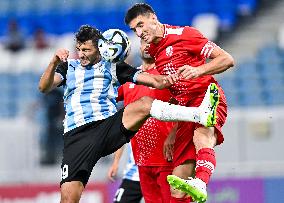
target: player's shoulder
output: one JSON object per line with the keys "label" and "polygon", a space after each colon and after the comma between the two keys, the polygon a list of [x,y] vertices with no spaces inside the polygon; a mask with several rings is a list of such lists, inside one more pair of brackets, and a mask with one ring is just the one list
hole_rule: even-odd
{"label": "player's shoulder", "polygon": [[199,30],[194,27],[189,26],[185,26],[184,28],[183,35],[187,35],[188,37],[188,35],[192,37],[199,37],[203,36]]}
{"label": "player's shoulder", "polygon": [[136,86],[135,85],[135,84],[131,82],[127,82],[120,86],[120,88],[128,89],[126,88],[128,88]]}
{"label": "player's shoulder", "polygon": [[186,34],[190,33],[191,34],[198,34],[201,32],[197,31],[199,30],[194,27],[188,26],[184,26],[184,30],[183,33]]}

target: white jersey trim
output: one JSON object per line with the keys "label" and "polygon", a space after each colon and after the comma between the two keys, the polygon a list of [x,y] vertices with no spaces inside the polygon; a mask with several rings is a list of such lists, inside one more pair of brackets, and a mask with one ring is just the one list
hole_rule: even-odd
{"label": "white jersey trim", "polygon": [[208,41],[203,47],[200,53],[200,54],[206,58],[209,58],[211,54],[215,47],[217,47],[217,46],[214,42]]}

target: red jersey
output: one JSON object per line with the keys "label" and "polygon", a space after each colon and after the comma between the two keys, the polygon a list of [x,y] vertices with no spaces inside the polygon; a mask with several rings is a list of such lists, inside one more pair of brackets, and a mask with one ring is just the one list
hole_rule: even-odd
{"label": "red jersey", "polygon": [[[187,26],[183,27],[164,25],[164,35],[161,41],[156,44],[152,43],[150,45],[148,52],[155,60],[155,64],[157,69],[160,74],[167,75],[176,73],[179,67],[185,65],[189,65],[193,67],[199,66],[205,63],[206,58],[208,58],[216,45],[203,36],[199,31],[192,27]],[[187,80],[182,79],[170,87],[171,92],[180,105],[185,105],[193,99],[199,97],[203,97],[207,88],[210,83],[217,83],[214,78],[210,75],[206,75],[195,79],[191,79]]]}
{"label": "red jersey", "polygon": [[[173,126],[173,122],[163,122],[153,118],[148,118],[143,125],[131,140],[132,148],[133,153],[135,161],[138,166],[171,166],[171,163],[166,161],[163,155],[163,145],[165,140]],[[137,85],[133,83],[128,82],[118,88],[118,101],[124,100],[124,104],[125,106],[135,101],[144,96],[148,96],[164,101],[169,101],[170,96],[170,92],[166,89],[162,90],[151,88],[141,85]],[[152,74],[159,74],[156,69],[152,69],[146,72]]]}

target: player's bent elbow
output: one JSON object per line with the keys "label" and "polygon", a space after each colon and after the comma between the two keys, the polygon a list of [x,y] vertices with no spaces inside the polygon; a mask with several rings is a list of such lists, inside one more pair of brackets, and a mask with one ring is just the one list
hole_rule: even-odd
{"label": "player's bent elbow", "polygon": [[144,111],[148,111],[146,112],[150,111],[152,104],[154,99],[152,97],[146,96],[144,96],[140,98],[139,101],[139,103],[141,104],[137,105],[143,107]]}
{"label": "player's bent elbow", "polygon": [[234,59],[230,54],[226,54],[224,57],[226,58],[224,58],[225,62],[227,68],[225,69],[228,69],[234,67],[235,63]]}
{"label": "player's bent elbow", "polygon": [[234,67],[235,66],[235,62],[234,58],[230,55],[228,61],[229,59],[229,67]]}

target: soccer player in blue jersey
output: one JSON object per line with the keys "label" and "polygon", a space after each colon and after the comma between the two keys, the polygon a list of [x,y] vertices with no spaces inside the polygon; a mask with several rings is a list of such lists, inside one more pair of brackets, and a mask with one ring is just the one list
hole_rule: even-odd
{"label": "soccer player in blue jersey", "polygon": [[162,120],[187,121],[200,123],[206,126],[213,126],[216,121],[215,111],[217,106],[218,90],[213,91],[211,86],[208,87],[207,95],[199,107],[186,107],[174,105],[147,97],[143,97],[117,112],[116,103],[117,87],[127,81],[147,85],[156,88],[164,88],[169,86],[178,80],[178,75],[173,75],[165,76],[142,73],[138,70],[123,62],[114,64],[103,60],[98,50],[98,41],[101,37],[101,33],[96,28],[86,25],[80,27],[75,36],[77,53],[80,59],[68,59],[69,55],[69,51],[65,49],[58,49],[55,53],[40,80],[39,85],[39,90],[45,94],[58,86],[64,86],[64,102],[65,106],[64,133],[63,137],[64,141],[63,158],[61,168],[61,203],[78,203],[82,193],[87,183],[94,166],[101,157],[108,155],[114,152],[131,139],[149,116]]}

